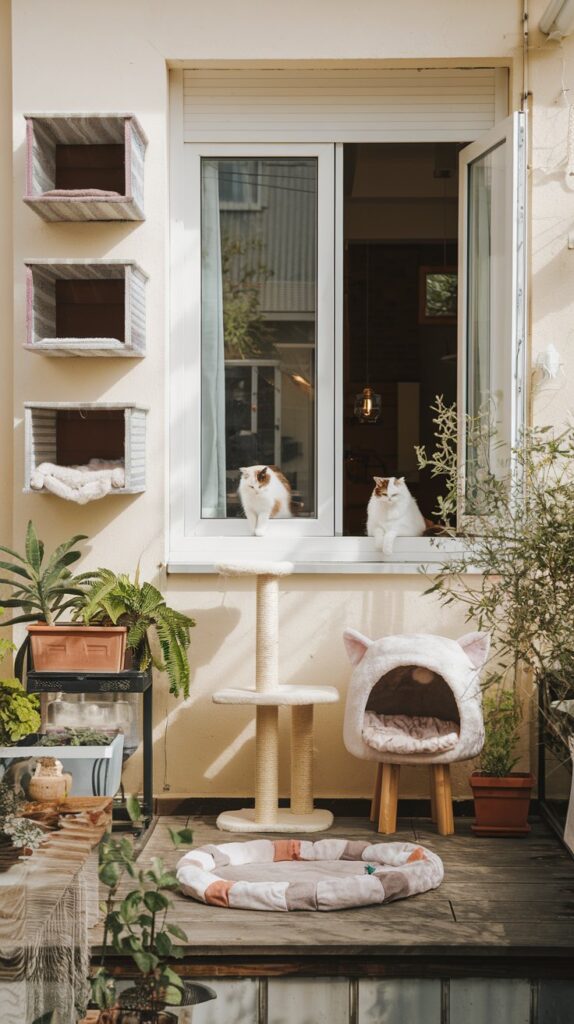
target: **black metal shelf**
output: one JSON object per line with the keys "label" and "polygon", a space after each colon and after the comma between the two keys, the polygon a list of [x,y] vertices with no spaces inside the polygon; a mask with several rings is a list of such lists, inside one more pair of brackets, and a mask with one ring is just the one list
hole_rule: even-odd
{"label": "black metal shelf", "polygon": [[91,672],[46,672],[29,670],[26,679],[27,691],[35,693],[58,692],[93,695],[103,693],[142,693],[143,703],[143,816],[150,819],[153,814],[153,745],[152,722],[152,667],[145,671],[127,670],[116,673]]}

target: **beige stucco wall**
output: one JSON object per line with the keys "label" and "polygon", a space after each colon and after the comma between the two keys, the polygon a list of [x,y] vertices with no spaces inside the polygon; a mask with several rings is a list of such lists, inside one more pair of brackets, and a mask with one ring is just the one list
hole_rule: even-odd
{"label": "beige stucco wall", "polygon": [[[0,428],[2,436],[0,524],[2,537],[20,544],[27,519],[33,518],[48,545],[78,531],[90,535],[85,564],[132,570],[141,555],[143,571],[161,585],[172,602],[198,619],[190,655],[193,672],[192,696],[185,703],[169,697],[165,680],[158,680],[154,690],[156,791],[167,781],[173,794],[246,795],[252,786],[253,722],[247,711],[213,707],[209,695],[225,681],[251,681],[254,601],[251,586],[204,575],[167,577],[163,569],[166,436],[165,382],[167,345],[168,158],[167,153],[167,63],[188,60],[389,60],[506,63],[514,67],[513,106],[521,83],[521,4],[516,0],[444,0],[381,4],[379,0],[359,0],[351,7],[343,0],[295,0],[289,5],[230,0],[207,4],[194,0],[164,0],[163,4],[106,0],[94,4],[72,0],[15,0],[12,11],[14,143],[14,332],[10,324],[10,301],[0,299]],[[372,770],[346,754],[341,739],[342,711],[349,671],[341,640],[341,629],[349,623],[373,636],[394,631],[438,631],[454,636],[465,630],[461,617],[421,595],[425,584],[419,576],[293,576],[281,586],[281,658],[283,681],[327,683],[339,687],[343,703],[317,713],[316,748],[316,792],[324,796],[365,796],[370,790]],[[146,221],[141,224],[45,224],[21,202],[24,174],[24,112],[134,110],[150,140],[146,158]],[[23,351],[25,257],[134,257],[148,273],[148,355],[144,361],[49,359]],[[43,496],[23,496],[23,401],[28,400],[137,400],[148,406],[148,490],[140,497],[110,499],[81,508]],[[573,254],[566,251],[566,235],[574,213],[574,194],[565,190],[562,170],[555,167],[564,152],[567,113],[559,102],[561,60],[574,55],[574,42],[566,41],[562,50],[547,42],[539,51],[537,33],[532,34],[531,85],[534,92],[533,163],[533,191],[533,344],[536,351],[552,340],[563,353],[565,376],[537,399],[537,408],[545,421],[565,413],[573,395],[567,374],[574,358],[568,351],[574,321]],[[0,0],[0,112],[9,104],[9,61],[3,58],[7,44],[9,3]],[[0,156],[0,197],[3,224],[10,221],[6,131]],[[2,298],[10,287],[9,231],[0,236]],[[404,794],[426,793],[426,778],[410,772]],[[456,771],[456,794],[467,796],[467,765]],[[287,785],[288,753],[284,745],[281,787]],[[13,532],[9,503],[13,443]],[[535,25],[545,4],[539,0],[531,6]],[[10,402],[13,392],[15,428],[12,442]],[[128,772],[128,787],[135,782],[137,765]]]}

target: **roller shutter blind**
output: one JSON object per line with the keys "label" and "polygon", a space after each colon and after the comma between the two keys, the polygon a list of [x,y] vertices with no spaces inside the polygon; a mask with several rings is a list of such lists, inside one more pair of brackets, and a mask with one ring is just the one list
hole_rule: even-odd
{"label": "roller shutter blind", "polygon": [[463,141],[476,139],[507,112],[500,104],[500,96],[505,93],[506,69],[484,68],[460,69],[262,69],[189,69],[183,72],[183,91],[184,139],[188,142],[286,142],[293,141],[338,142]]}

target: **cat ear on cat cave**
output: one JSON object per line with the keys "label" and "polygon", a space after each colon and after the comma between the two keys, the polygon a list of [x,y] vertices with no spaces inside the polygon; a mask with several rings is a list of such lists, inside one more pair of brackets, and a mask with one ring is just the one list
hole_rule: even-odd
{"label": "cat ear on cat cave", "polygon": [[383,482],[384,480],[385,479],[377,476],[373,476],[373,479],[376,485],[381,485]]}
{"label": "cat ear on cat cave", "polygon": [[401,477],[396,477],[395,479],[395,483],[398,485],[403,485],[405,482],[405,477],[403,476]]}
{"label": "cat ear on cat cave", "polygon": [[357,631],[353,629],[346,629],[343,634],[344,643],[348,657],[351,663],[356,666],[360,663],[372,641],[367,638]]}
{"label": "cat ear on cat cave", "polygon": [[490,634],[482,632],[472,632],[458,638],[457,642],[469,658],[473,666],[478,670],[483,668],[487,660],[490,647]]}

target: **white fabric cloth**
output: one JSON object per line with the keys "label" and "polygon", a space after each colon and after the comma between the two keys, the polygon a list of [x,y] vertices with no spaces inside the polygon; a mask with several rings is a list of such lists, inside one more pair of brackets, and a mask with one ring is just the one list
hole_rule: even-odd
{"label": "white fabric cloth", "polygon": [[109,461],[93,459],[87,465],[75,466],[62,466],[46,462],[39,465],[31,474],[30,485],[34,490],[46,490],[66,500],[82,504],[105,497],[113,489],[125,488],[125,471],[123,461]]}

